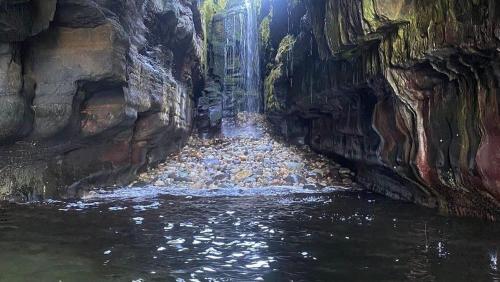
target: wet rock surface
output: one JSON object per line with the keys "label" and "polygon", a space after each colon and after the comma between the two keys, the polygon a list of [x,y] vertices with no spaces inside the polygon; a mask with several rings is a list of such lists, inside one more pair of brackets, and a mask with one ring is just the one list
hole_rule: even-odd
{"label": "wet rock surface", "polygon": [[320,155],[316,154],[306,146],[297,146],[289,145],[278,138],[273,138],[264,117],[254,114],[239,113],[234,122],[225,122],[221,136],[217,138],[207,139],[200,139],[197,134],[193,135],[180,153],[169,157],[167,162],[160,164],[158,168],[139,175],[139,183],[150,183],[160,187],[167,186],[201,188],[226,188],[230,187],[253,188],[272,186],[295,186],[313,189],[318,189],[329,187],[353,188],[358,186],[353,181],[355,173]]}
{"label": "wet rock surface", "polygon": [[135,178],[135,172],[146,166],[156,164],[185,143],[191,129],[194,93],[201,78],[201,21],[195,1],[163,0],[126,0],[122,1],[104,0],[5,0],[0,2],[0,199],[31,200],[47,197],[78,196],[82,190],[92,186],[128,182]]}
{"label": "wet rock surface", "polygon": [[409,200],[450,214],[494,218],[500,216],[500,125],[498,84],[499,80],[499,5],[489,0],[469,1],[446,0],[442,1],[420,0],[399,1],[385,0],[362,1],[336,0],[271,1],[265,0],[262,6],[261,38],[264,51],[265,94],[266,110],[276,129],[291,140],[303,138],[314,150],[344,158],[357,166],[358,180],[371,189],[397,199]]}
{"label": "wet rock surface", "polygon": [[219,83],[213,80],[207,80],[205,83],[205,87],[202,92],[202,95],[198,99],[196,123],[197,129],[201,135],[211,137],[220,133],[222,122],[223,115],[222,96],[221,87]]}

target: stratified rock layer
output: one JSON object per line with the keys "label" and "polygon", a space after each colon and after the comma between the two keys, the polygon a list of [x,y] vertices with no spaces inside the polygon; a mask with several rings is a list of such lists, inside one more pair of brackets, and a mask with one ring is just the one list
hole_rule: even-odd
{"label": "stratified rock layer", "polygon": [[305,138],[314,149],[349,161],[357,168],[359,181],[372,189],[395,198],[409,200],[453,214],[495,218],[500,214],[500,100],[498,92],[499,74],[500,5],[490,0],[467,1],[449,0],[436,1],[426,0],[397,1],[393,0],[305,0],[301,1],[263,1],[261,35],[267,65],[265,87],[267,112],[283,134],[291,138]]}
{"label": "stratified rock layer", "polygon": [[12,198],[31,199],[47,196],[78,196],[80,188],[94,185],[129,181],[139,169],[165,159],[167,154],[179,148],[186,140],[191,127],[193,90],[200,80],[201,20],[194,0],[125,0],[121,1],[103,0],[2,0],[0,4],[0,144],[0,199]]}

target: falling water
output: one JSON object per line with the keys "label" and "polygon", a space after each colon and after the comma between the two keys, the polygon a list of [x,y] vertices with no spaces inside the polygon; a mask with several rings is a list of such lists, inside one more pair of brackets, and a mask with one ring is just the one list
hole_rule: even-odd
{"label": "falling water", "polygon": [[245,0],[246,16],[245,48],[246,53],[245,56],[245,83],[246,93],[245,110],[251,112],[258,112],[260,107],[260,66],[258,26],[257,21],[257,15],[255,4],[250,0]]}
{"label": "falling water", "polygon": [[260,71],[259,42],[257,18],[257,13],[255,5],[252,0],[245,0],[244,4],[232,8],[228,10],[224,21],[225,35],[226,37],[224,49],[224,83],[225,99],[224,104],[225,112],[225,116],[233,115],[240,111],[255,112],[259,112],[261,107],[260,80]]}

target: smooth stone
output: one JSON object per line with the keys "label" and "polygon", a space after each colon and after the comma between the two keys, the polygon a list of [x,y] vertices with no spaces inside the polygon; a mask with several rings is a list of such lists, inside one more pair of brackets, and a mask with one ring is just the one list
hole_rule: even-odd
{"label": "smooth stone", "polygon": [[251,176],[252,174],[252,172],[248,170],[242,170],[240,171],[234,175],[234,180],[238,182],[240,182],[245,179]]}
{"label": "smooth stone", "polygon": [[227,174],[218,174],[214,176],[213,179],[213,180],[220,181],[224,179],[230,178],[229,177],[229,175]]}
{"label": "smooth stone", "polygon": [[302,187],[305,189],[312,190],[316,190],[320,188],[316,185],[312,184],[307,184]]}
{"label": "smooth stone", "polygon": [[205,158],[203,161],[204,165],[209,167],[212,166],[220,165],[221,163],[219,159],[215,158]]}
{"label": "smooth stone", "polygon": [[157,186],[165,186],[165,182],[161,180],[159,180],[155,182],[154,185]]}
{"label": "smooth stone", "polygon": [[285,178],[285,182],[288,184],[296,184],[300,183],[303,178],[300,176],[295,174],[291,174],[289,175]]}
{"label": "smooth stone", "polygon": [[352,171],[347,168],[340,168],[339,171],[340,174],[345,174],[343,175],[347,174],[350,174],[351,172]]}
{"label": "smooth stone", "polygon": [[305,166],[304,165],[303,163],[293,162],[285,162],[285,166],[286,165],[288,169],[296,171],[301,169]]}

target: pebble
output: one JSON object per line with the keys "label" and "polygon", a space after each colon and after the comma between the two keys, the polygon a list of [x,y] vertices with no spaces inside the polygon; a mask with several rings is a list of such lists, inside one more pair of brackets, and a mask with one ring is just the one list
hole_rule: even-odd
{"label": "pebble", "polygon": [[350,175],[351,173],[351,171],[347,168],[340,168],[339,171],[340,174],[343,175]]}
{"label": "pebble", "polygon": [[154,185],[157,186],[165,186],[165,182],[161,180],[159,180],[155,182]]}
{"label": "pebble", "polygon": [[178,153],[170,156],[165,163],[160,164],[157,168],[144,173],[139,176],[139,181],[150,183],[159,188],[169,185],[177,187],[189,187],[197,189],[211,189],[231,187],[250,188],[285,185],[303,187],[309,189],[320,189],[324,187],[341,187],[350,188],[356,185],[353,180],[355,173],[345,168],[323,156],[314,152],[307,146],[292,146],[272,134],[269,125],[263,116],[255,114],[246,114],[240,113],[236,122],[236,126],[241,128],[250,126],[259,134],[222,136],[218,138],[208,139],[200,139],[195,132],[190,138],[186,146]]}
{"label": "pebble", "polygon": [[235,174],[233,179],[237,182],[240,182],[244,180],[253,174],[252,173],[252,172],[248,170],[241,170]]}

